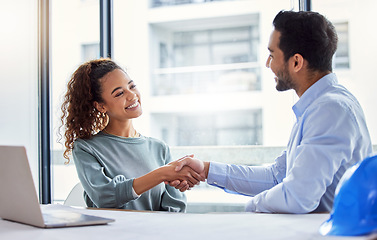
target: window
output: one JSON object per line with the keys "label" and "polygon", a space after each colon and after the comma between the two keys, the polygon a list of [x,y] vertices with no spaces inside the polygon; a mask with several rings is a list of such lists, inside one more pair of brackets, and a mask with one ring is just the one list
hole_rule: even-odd
{"label": "window", "polygon": [[71,74],[79,65],[85,61],[97,58],[99,57],[99,2],[94,0],[71,0],[69,1],[51,0],[51,39],[52,43],[51,52],[51,70],[52,92],[51,96],[52,100],[52,148],[52,172],[53,176],[52,187],[52,198],[54,203],[62,203],[65,199],[72,188],[79,181],[72,158],[70,164],[65,164],[67,160],[63,158],[64,147],[58,137],[61,113],[60,109],[66,89],[66,84],[70,79]]}
{"label": "window", "polygon": [[377,85],[374,75],[374,62],[372,58],[377,52],[375,45],[377,41],[377,33],[370,30],[369,26],[373,25],[376,21],[374,17],[374,11],[377,7],[377,2],[372,0],[367,0],[360,4],[356,4],[356,0],[346,0],[331,2],[324,0],[312,0],[313,11],[317,11],[325,15],[328,19],[334,23],[339,38],[338,47],[334,60],[334,71],[337,75],[340,83],[347,87],[356,97],[363,108],[366,118],[373,145],[377,142],[377,116],[374,103],[377,101],[377,96],[370,89],[376,89]]}
{"label": "window", "polygon": [[254,145],[263,143],[262,134],[262,112],[259,108],[255,110],[239,111],[196,113],[151,113],[151,120],[154,124],[152,135],[164,140],[174,146],[215,146]]}
{"label": "window", "polygon": [[88,61],[94,59],[96,59],[100,57],[99,54],[99,43],[93,43],[89,44],[82,44],[82,52],[81,54],[82,58],[82,62]]}
{"label": "window", "polygon": [[[291,8],[290,1],[252,1],[248,0],[226,1],[154,1],[151,8],[141,1],[131,7],[124,1],[114,0],[114,58],[126,66],[128,73],[137,83],[144,103],[142,116],[133,121],[142,134],[164,140],[170,147],[173,160],[193,152],[199,159],[221,161],[229,163],[256,164],[264,164],[244,155],[249,150],[253,151],[255,145],[272,146],[284,146],[289,136],[290,127],[293,123],[293,114],[289,115],[293,101],[292,93],[277,94],[274,85],[273,74],[264,66],[268,55],[267,46],[272,27],[272,21],[278,10]],[[221,190],[203,184],[187,193],[190,212],[243,210],[243,204],[248,198],[243,196],[227,194]],[[273,157],[264,154],[257,160],[273,161]],[[141,14],[133,14],[136,8]]]}
{"label": "window", "polygon": [[[260,90],[260,67],[257,61],[258,57],[257,49],[259,44],[259,40],[258,23],[252,26],[215,29],[200,30],[183,32],[168,31],[158,32],[158,26],[151,28],[155,31],[160,50],[159,63],[158,68],[154,70],[154,75],[151,80],[153,88],[153,95],[193,94],[194,93],[211,93],[233,91],[251,91]],[[173,39],[172,43],[163,40],[168,34]],[[251,16],[249,25],[253,20],[259,18]],[[222,19],[218,21],[226,21],[229,19]]]}
{"label": "window", "polygon": [[336,53],[334,57],[334,64],[336,69],[347,69],[350,67],[349,64],[349,42],[348,31],[349,33],[348,26],[348,22],[344,22],[340,23],[334,23],[338,36],[338,47]]}
{"label": "window", "polygon": [[[243,164],[263,164],[274,159],[285,146],[294,117],[290,113],[293,102],[297,100],[292,92],[276,93],[272,73],[264,67],[267,54],[267,43],[272,27],[272,19],[279,10],[296,8],[297,1],[229,0],[220,1],[196,0],[187,1],[155,0],[125,1],[114,0],[114,59],[126,68],[131,77],[135,79],[142,94],[144,103],[144,115],[135,121],[136,128],[145,135],[152,136],[165,140],[171,147],[173,160],[191,152],[201,159]],[[0,66],[2,74],[1,107],[6,114],[0,120],[1,135],[0,142],[4,145],[26,145],[36,186],[38,186],[38,30],[38,1],[4,1],[0,10],[1,21],[8,23],[2,26],[1,52],[9,58]],[[71,74],[83,61],[98,57],[99,27],[99,17],[98,0],[75,0],[61,1],[51,0],[51,43],[52,118],[53,202],[62,202],[78,180],[74,163],[66,165],[62,156],[63,146],[57,142],[57,133],[59,125],[61,98]],[[376,21],[374,14],[377,4],[376,0],[365,0],[360,4],[354,0],[312,0],[312,8],[328,17],[335,25],[339,38],[339,45],[334,60],[334,71],[340,80],[360,101],[365,113],[373,144],[377,142],[377,115],[375,110],[376,94],[370,89],[377,89],[377,83],[374,79],[374,63],[373,58],[376,54],[377,33],[369,29]],[[243,209],[242,205],[248,198],[223,193],[203,184],[187,194],[191,212],[217,211]]]}
{"label": "window", "polygon": [[[170,146],[173,160],[193,152],[199,159],[249,165],[263,164],[273,161],[287,143],[294,118],[291,108],[297,98],[292,91],[276,93],[273,73],[264,66],[268,55],[267,46],[272,27],[273,17],[282,9],[297,9],[296,1],[269,0],[189,1],[148,0],[132,1],[114,0],[114,58],[136,82],[141,93],[143,104],[143,115],[134,121],[136,129],[144,135],[162,139]],[[324,14],[334,23],[339,36],[338,50],[334,58],[334,70],[340,81],[356,95],[364,109],[373,143],[377,136],[377,117],[374,104],[377,100],[370,89],[377,89],[373,76],[373,57],[377,40],[375,32],[366,30],[365,22],[373,23],[373,9],[377,8],[375,0],[365,0],[362,5],[353,4],[355,0],[342,0],[336,1],[312,0],[313,10]],[[69,5],[52,0],[53,14],[52,40],[54,131],[59,125],[61,96],[65,89],[65,84],[71,74],[81,62],[98,56],[99,28],[99,16],[98,1],[88,0],[71,0]],[[224,193],[220,190],[204,184],[187,193],[190,212],[243,210],[242,204],[249,198]],[[78,180],[73,162],[66,166],[62,157],[62,146],[54,140],[54,202],[62,201]]]}
{"label": "window", "polygon": [[160,7],[176,5],[187,4],[203,3],[207,2],[224,1],[232,1],[230,0],[152,0],[151,3],[152,7]]}

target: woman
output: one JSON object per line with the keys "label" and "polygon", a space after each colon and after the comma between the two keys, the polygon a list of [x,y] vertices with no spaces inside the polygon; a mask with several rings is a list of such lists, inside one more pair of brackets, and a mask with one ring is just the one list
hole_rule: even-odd
{"label": "woman", "polygon": [[187,181],[191,187],[204,179],[188,167],[179,172],[174,171],[175,162],[171,162],[170,152],[168,146],[160,140],[144,136],[137,132],[132,123],[132,119],[139,117],[142,113],[140,94],[134,82],[123,69],[110,59],[99,59],[84,63],[74,72],[68,84],[67,90],[62,108],[62,123],[65,128],[65,148],[64,157],[69,160],[68,154],[72,151],[78,175],[85,191],[84,196],[88,207],[115,208],[143,210],[184,212],[186,207],[185,195],[174,188],[162,183],[176,180]]}

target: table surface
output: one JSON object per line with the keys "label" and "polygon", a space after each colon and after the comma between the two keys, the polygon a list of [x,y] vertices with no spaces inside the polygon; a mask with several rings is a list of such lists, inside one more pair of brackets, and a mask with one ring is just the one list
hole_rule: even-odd
{"label": "table surface", "polygon": [[320,224],[329,218],[329,214],[272,214],[250,213],[210,213],[200,214],[178,213],[105,210],[78,208],[69,208],[73,211],[115,219],[115,221],[106,225],[49,229],[43,229],[0,219],[0,240],[9,240],[29,239],[36,240],[53,240],[89,239],[93,240],[98,239],[107,239],[111,240],[120,239],[149,239],[164,240],[175,239],[184,240],[201,239],[205,240],[218,239],[259,239],[298,239],[302,240],[307,239],[332,239],[336,240],[345,239],[375,239],[374,236],[350,237],[321,236],[318,231]]}

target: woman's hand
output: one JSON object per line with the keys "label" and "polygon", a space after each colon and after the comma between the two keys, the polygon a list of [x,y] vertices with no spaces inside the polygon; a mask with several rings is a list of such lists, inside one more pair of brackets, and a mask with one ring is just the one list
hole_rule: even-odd
{"label": "woman's hand", "polygon": [[205,179],[198,173],[191,168],[192,167],[186,166],[182,167],[179,171],[176,170],[177,166],[177,162],[172,162],[167,165],[166,165],[160,168],[163,169],[163,178],[165,183],[169,183],[169,184],[177,180],[181,183],[181,182],[185,182],[188,186],[188,188],[191,188],[200,183],[200,181],[204,181]]}
{"label": "woman's hand", "polygon": [[[189,155],[182,158],[168,164],[175,166],[175,171],[179,172],[183,170],[188,167],[195,171],[195,179],[202,181],[206,181],[205,180],[208,174],[209,163],[201,161],[197,159],[193,159],[194,155]],[[165,184],[169,184],[169,185],[178,189],[182,192],[183,192],[192,188],[192,184],[186,180],[176,179],[172,180],[174,181],[165,181]]]}

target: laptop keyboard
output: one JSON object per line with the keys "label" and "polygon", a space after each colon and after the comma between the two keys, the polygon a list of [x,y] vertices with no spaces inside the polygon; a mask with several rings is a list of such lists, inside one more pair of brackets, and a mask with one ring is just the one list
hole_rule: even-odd
{"label": "laptop keyboard", "polygon": [[61,210],[53,210],[55,211],[47,212],[43,212],[43,217],[46,225],[51,224],[68,223],[75,222],[79,221],[82,216],[81,214],[73,212]]}

